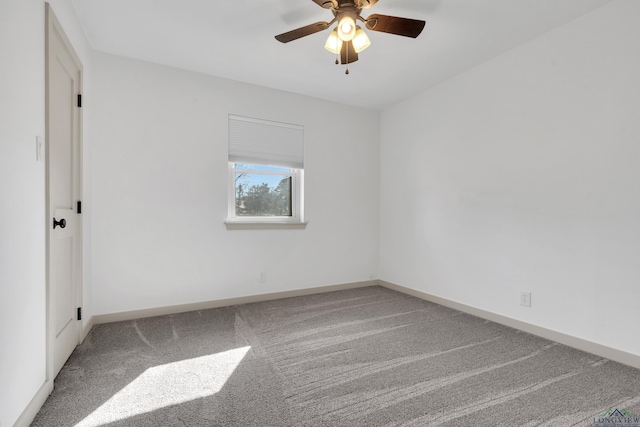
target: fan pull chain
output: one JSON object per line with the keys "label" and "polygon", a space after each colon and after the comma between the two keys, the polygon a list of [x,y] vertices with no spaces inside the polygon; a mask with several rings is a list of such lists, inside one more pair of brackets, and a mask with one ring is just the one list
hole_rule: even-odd
{"label": "fan pull chain", "polygon": [[350,42],[345,42],[347,43],[346,50],[346,69],[345,74],[348,75],[349,73],[348,65],[349,63],[349,47],[348,43]]}
{"label": "fan pull chain", "polygon": [[[335,48],[336,57],[335,64],[338,65],[339,65],[340,51],[340,49],[337,49],[337,39],[336,42],[336,50]],[[336,25],[335,30],[337,33],[338,28]],[[340,46],[342,46],[341,44]]]}

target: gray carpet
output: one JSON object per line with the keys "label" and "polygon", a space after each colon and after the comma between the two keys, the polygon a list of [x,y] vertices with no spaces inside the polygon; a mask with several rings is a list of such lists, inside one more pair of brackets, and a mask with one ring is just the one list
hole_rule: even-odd
{"label": "gray carpet", "polygon": [[376,286],[316,295],[95,326],[83,344],[77,348],[55,381],[55,389],[34,421],[33,426],[571,426],[591,426],[612,407],[630,414],[640,414],[640,371],[485,320]]}

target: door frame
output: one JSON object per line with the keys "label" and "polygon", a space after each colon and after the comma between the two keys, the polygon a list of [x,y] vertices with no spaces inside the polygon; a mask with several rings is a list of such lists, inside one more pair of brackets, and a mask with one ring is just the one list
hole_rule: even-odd
{"label": "door frame", "polygon": [[[54,13],[49,3],[45,1],[45,146],[45,194],[46,260],[46,375],[46,380],[49,384],[49,388],[53,391],[53,380],[55,379],[53,349],[55,331],[51,293],[52,274],[51,261],[52,235],[50,184],[50,125],[49,102],[49,67],[51,44],[51,39],[54,35],[60,39],[76,65],[78,70],[78,94],[82,94],[83,88],[83,66],[71,43],[67,37],[63,28]],[[83,221],[81,217],[78,222],[76,249],[74,254],[75,260],[75,279],[73,285],[74,302],[78,308],[82,306],[83,281]],[[82,201],[83,189],[83,117],[82,108],[76,107],[75,117],[77,121],[75,131],[77,135],[77,177],[73,177],[77,184],[74,193],[74,200]],[[77,327],[77,344],[81,344],[82,336],[82,323]]]}

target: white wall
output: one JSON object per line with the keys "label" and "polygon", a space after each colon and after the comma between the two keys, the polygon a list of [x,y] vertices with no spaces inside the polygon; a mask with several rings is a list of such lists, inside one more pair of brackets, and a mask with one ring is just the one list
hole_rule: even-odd
{"label": "white wall", "polygon": [[11,0],[0,2],[0,72],[0,190],[1,197],[0,222],[0,397],[0,426],[11,426],[44,382],[46,373],[45,344],[45,264],[44,163],[36,162],[36,135],[44,136],[44,4],[40,1]]}
{"label": "white wall", "polygon": [[[111,313],[368,280],[377,274],[378,216],[378,113],[367,111],[293,94],[105,54],[96,54],[94,58],[95,84],[93,146],[93,293],[95,314]],[[224,225],[227,212],[227,122],[229,113],[304,125],[305,129],[305,211],[309,224],[305,230],[227,230]],[[258,283],[259,272],[267,271],[267,283]]]}
{"label": "white wall", "polygon": [[[619,0],[381,113],[380,279],[640,355],[640,341],[633,338],[640,319],[640,167],[640,26],[640,1]],[[526,308],[519,305],[520,290],[532,291],[533,307]]]}
{"label": "white wall", "polygon": [[[46,308],[45,245],[45,163],[36,161],[36,136],[44,137],[45,39],[45,8],[42,0],[3,0],[0,4],[0,137],[0,258],[0,426],[11,426],[46,382]],[[84,40],[75,16],[65,9],[66,1],[51,2],[60,21],[72,30],[71,39],[76,46],[82,46]],[[79,51],[83,61],[85,52]]]}

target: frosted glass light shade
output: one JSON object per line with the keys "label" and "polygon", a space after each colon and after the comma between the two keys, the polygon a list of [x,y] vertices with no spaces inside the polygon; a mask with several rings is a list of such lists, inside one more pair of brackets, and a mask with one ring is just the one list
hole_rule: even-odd
{"label": "frosted glass light shade", "polygon": [[349,15],[344,15],[340,20],[338,24],[338,35],[340,39],[344,41],[348,41],[352,40],[355,35],[356,31],[356,26],[355,21],[353,17]]}
{"label": "frosted glass light shade", "polygon": [[325,49],[335,54],[339,54],[341,51],[343,41],[339,38],[337,29],[334,29],[329,36],[325,44]]}
{"label": "frosted glass light shade", "polygon": [[356,32],[352,42],[355,52],[359,53],[363,51],[370,46],[371,43],[369,38],[359,25],[356,31]]}

